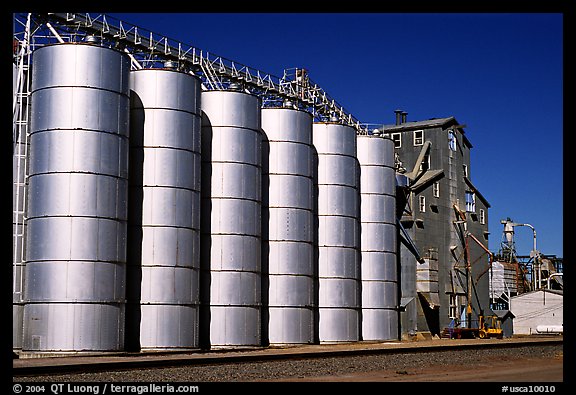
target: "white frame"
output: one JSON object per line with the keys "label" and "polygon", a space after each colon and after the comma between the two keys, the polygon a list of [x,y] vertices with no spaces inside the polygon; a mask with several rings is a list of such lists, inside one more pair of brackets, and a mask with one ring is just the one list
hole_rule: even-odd
{"label": "white frame", "polygon": [[433,183],[433,187],[432,188],[433,192],[433,196],[437,198],[441,197],[440,196],[440,185],[438,181],[437,181]]}
{"label": "white frame", "polygon": [[[419,146],[423,145],[424,141],[424,130],[415,130],[413,133],[413,145],[415,146]],[[417,137],[417,133],[420,133],[420,137]]]}
{"label": "white frame", "polygon": [[456,134],[453,129],[449,129],[451,130],[448,130],[448,135],[449,149],[453,151],[456,151],[457,149],[457,139]]}
{"label": "white frame", "polygon": [[390,136],[394,143],[394,147],[397,148],[401,148],[402,146],[402,134],[400,133],[391,133]]}

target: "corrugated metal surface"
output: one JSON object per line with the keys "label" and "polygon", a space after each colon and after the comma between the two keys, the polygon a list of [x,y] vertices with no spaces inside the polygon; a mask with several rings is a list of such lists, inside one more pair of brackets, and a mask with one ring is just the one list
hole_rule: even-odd
{"label": "corrugated metal surface", "polygon": [[26,258],[27,262],[24,319],[23,349],[32,351],[79,350],[121,350],[123,346],[128,175],[128,122],[129,100],[128,92],[129,58],[120,52],[102,47],[79,44],[60,44],[40,48],[34,52],[33,63],[28,228]]}
{"label": "corrugated metal surface", "polygon": [[510,310],[514,316],[513,325],[513,333],[516,335],[524,335],[537,334],[537,327],[541,325],[550,326],[563,326],[564,301],[562,292],[546,290],[539,290],[526,293],[512,297],[510,303]]}
{"label": "corrugated metal surface", "polygon": [[360,186],[361,206],[361,248],[362,262],[361,267],[362,289],[362,340],[386,340],[398,338],[398,291],[396,257],[396,246],[397,238],[395,192],[396,182],[394,166],[394,146],[392,140],[372,135],[359,135],[357,139],[361,178]]}
{"label": "corrugated metal surface", "polygon": [[261,136],[261,114],[259,101],[256,96],[234,91],[206,91],[201,94],[202,122],[202,256],[201,260],[202,272],[201,301],[210,312],[201,316],[210,322],[205,322],[207,342],[213,347],[246,346],[260,345],[261,339]]}
{"label": "corrugated metal surface", "polygon": [[200,257],[200,82],[198,78],[189,74],[163,69],[142,69],[131,72],[130,167],[130,233],[128,277],[128,305],[127,318],[135,332],[127,333],[128,341],[139,339],[140,348],[198,348],[199,273]]}
{"label": "corrugated metal surface", "polygon": [[360,341],[360,297],[360,262],[359,247],[360,239],[359,216],[359,166],[356,157],[356,133],[353,127],[332,123],[314,123],[313,128],[313,142],[317,152],[318,168],[317,184],[318,192],[318,240],[319,306],[319,342]]}
{"label": "corrugated metal surface", "polygon": [[268,339],[270,344],[312,343],[314,339],[314,291],[313,212],[314,208],[312,170],[312,116],[306,112],[285,108],[267,108],[262,110],[262,128],[264,132],[263,209],[264,232],[263,237],[263,260],[267,269],[267,284],[268,320]]}
{"label": "corrugated metal surface", "polygon": [[518,277],[516,264],[496,261],[492,263],[492,267],[490,273],[491,278],[489,282],[489,292],[491,297],[498,298],[503,294],[512,293],[518,293],[517,277]]}

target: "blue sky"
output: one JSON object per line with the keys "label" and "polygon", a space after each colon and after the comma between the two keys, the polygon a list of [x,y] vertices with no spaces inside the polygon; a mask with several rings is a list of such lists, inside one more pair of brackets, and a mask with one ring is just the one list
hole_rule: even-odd
{"label": "blue sky", "polygon": [[[274,75],[282,76],[284,68],[301,67],[308,69],[310,78],[362,122],[394,124],[394,109],[406,110],[408,121],[453,116],[462,124],[467,124],[466,135],[472,144],[470,174],[472,181],[492,206],[489,211],[490,250],[497,253],[502,237],[501,219],[511,218],[514,222],[531,224],[536,229],[538,250],[545,254],[563,255],[563,13],[217,13],[175,14],[135,13],[109,15],[171,38]],[[529,255],[533,242],[532,231],[526,227],[516,227],[517,254]]]}

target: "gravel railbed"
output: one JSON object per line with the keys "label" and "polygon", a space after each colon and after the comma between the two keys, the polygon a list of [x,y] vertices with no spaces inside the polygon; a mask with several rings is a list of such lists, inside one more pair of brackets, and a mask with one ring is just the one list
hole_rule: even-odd
{"label": "gravel railbed", "polygon": [[471,366],[488,361],[501,360],[513,360],[521,358],[551,358],[563,355],[563,345],[538,345],[508,348],[466,349],[456,350],[357,356],[348,356],[235,363],[223,363],[207,365],[190,365],[186,366],[146,368],[134,370],[122,370],[81,373],[55,374],[32,376],[18,376],[13,379],[18,382],[228,382],[269,381],[296,378],[301,378],[387,370],[400,372],[433,366],[466,365]]}

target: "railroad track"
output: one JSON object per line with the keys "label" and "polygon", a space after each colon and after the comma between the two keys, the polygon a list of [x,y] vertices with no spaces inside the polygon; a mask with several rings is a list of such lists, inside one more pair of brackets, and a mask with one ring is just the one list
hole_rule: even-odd
{"label": "railroad track", "polygon": [[[270,367],[278,375],[292,375],[288,370],[293,369],[296,375],[307,375],[302,371],[311,369],[311,373],[317,372],[313,365],[333,365],[335,370],[341,369],[337,366],[343,363],[353,367],[366,363],[369,369],[370,358],[381,359],[384,364],[395,363],[403,359],[424,362],[432,357],[440,361],[466,357],[473,359],[473,354],[500,353],[504,355],[522,355],[534,353],[539,356],[542,352],[529,350],[562,350],[563,336],[510,339],[487,339],[435,340],[412,342],[357,343],[330,345],[311,345],[295,347],[240,350],[229,350],[170,352],[120,353],[104,355],[80,355],[60,357],[32,358],[13,359],[13,380],[30,379],[73,380],[84,379],[97,381],[102,380],[153,381],[158,379],[160,373],[161,380],[187,377],[191,375],[201,381],[207,379],[202,374],[221,371],[221,377],[233,377],[226,371],[258,370],[256,366],[266,371],[268,364],[278,363],[278,369]],[[263,373],[263,378],[270,377]]]}

